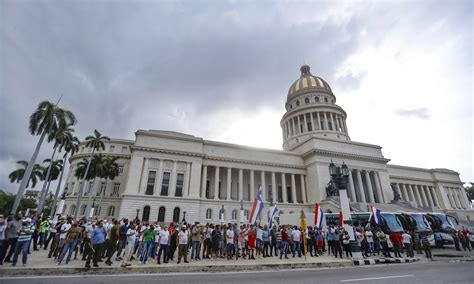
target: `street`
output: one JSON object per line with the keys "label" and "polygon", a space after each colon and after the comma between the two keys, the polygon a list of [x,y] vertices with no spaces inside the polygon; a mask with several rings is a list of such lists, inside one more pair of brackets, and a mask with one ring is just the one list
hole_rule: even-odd
{"label": "street", "polygon": [[433,261],[435,262],[383,265],[377,265],[354,267],[315,269],[245,272],[205,273],[181,273],[159,274],[132,274],[110,275],[79,275],[57,276],[33,276],[24,278],[10,277],[4,277],[0,278],[0,284],[14,284],[19,283],[38,284],[43,283],[47,284],[66,283],[70,284],[81,283],[112,283],[116,284],[127,283],[190,283],[194,284],[203,283],[269,283],[273,284],[284,283],[391,283],[474,283],[473,262],[462,262],[456,263],[445,261]]}

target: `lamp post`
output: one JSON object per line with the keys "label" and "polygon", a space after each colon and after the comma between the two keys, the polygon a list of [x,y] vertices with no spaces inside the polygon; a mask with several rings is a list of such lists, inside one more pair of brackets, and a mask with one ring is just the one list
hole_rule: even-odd
{"label": "lamp post", "polygon": [[337,166],[331,161],[329,168],[329,172],[332,180],[336,186],[338,190],[341,204],[341,209],[343,216],[343,224],[344,228],[348,233],[350,237],[350,245],[353,257],[354,258],[362,258],[361,252],[357,242],[355,239],[354,230],[352,224],[349,202],[347,195],[347,186],[349,179],[349,170],[346,164],[343,162],[342,166]]}
{"label": "lamp post", "polygon": [[185,220],[186,212],[187,211],[183,211],[183,218],[181,222],[184,224],[185,222],[186,224],[186,218]]}

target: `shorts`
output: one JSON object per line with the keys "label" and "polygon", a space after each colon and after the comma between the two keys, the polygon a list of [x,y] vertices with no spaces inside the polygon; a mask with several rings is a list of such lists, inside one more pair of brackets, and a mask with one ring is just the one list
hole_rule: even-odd
{"label": "shorts", "polygon": [[263,241],[260,239],[256,239],[256,247],[259,248],[263,246]]}
{"label": "shorts", "polygon": [[212,248],[215,252],[216,251],[219,249],[219,242],[218,240],[216,241],[212,241]]}

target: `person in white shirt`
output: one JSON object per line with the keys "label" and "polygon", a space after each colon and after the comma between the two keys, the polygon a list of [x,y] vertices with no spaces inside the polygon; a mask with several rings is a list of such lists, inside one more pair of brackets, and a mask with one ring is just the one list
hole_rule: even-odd
{"label": "person in white shirt", "polygon": [[178,248],[178,265],[180,262],[182,257],[184,257],[184,262],[187,263],[188,263],[187,259],[187,255],[188,251],[187,252],[188,246],[188,233],[186,229],[186,226],[183,226],[178,234],[177,238]]}
{"label": "person in white shirt", "polygon": [[296,253],[297,251],[298,253],[298,257],[300,257],[302,256],[301,251],[300,240],[301,242],[301,231],[295,226],[292,231],[291,233],[291,237],[293,242],[293,258],[295,257]]}
{"label": "person in white shirt", "polygon": [[404,232],[402,236],[403,242],[404,247],[406,252],[407,257],[414,257],[412,243],[412,238],[410,234],[406,232]]}
{"label": "person in white shirt", "polygon": [[232,226],[229,226],[229,227],[226,232],[226,236],[227,246],[226,244],[227,252],[227,258],[228,260],[232,259],[234,248],[234,230]]}
{"label": "person in white shirt", "polygon": [[367,230],[366,232],[365,230],[366,241],[367,239],[369,255],[375,255],[374,248],[374,243],[373,234],[371,230]]}
{"label": "person in white shirt", "polygon": [[127,241],[127,243],[125,249],[125,253],[121,266],[123,267],[130,266],[131,257],[132,257],[135,246],[136,238],[137,233],[135,229],[135,224],[131,223],[126,233]]}
{"label": "person in white shirt", "polygon": [[60,229],[60,238],[58,246],[59,252],[60,252],[65,243],[67,235],[72,226],[72,219],[73,218],[69,217],[67,218],[67,222],[62,225]]}
{"label": "person in white shirt", "polygon": [[169,242],[170,242],[169,238],[169,234],[168,227],[164,226],[162,230],[160,231],[158,236],[159,240],[159,249],[157,257],[157,264],[161,264],[160,260],[161,258],[162,252],[163,254],[163,263],[168,263],[169,251]]}

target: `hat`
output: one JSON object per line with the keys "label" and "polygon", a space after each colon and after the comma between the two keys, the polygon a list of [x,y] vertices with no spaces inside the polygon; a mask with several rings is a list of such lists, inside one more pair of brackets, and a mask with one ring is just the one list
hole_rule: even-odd
{"label": "hat", "polygon": [[183,224],[182,229],[186,229],[188,227],[184,225]]}
{"label": "hat", "polygon": [[24,221],[22,222],[26,222],[30,223],[32,221],[31,218],[26,218],[22,220]]}

